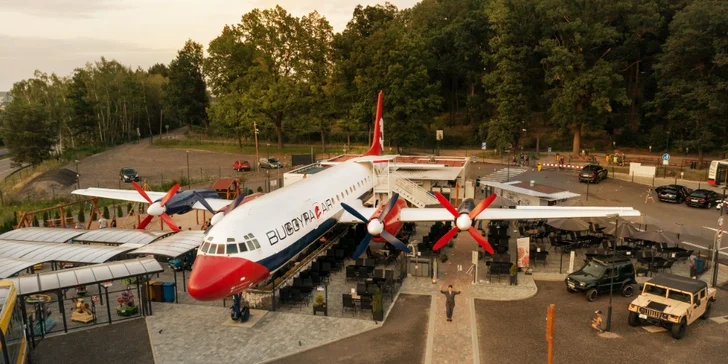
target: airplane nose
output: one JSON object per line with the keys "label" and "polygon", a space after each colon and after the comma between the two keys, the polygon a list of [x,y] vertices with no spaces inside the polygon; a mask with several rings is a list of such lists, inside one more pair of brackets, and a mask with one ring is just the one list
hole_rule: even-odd
{"label": "airplane nose", "polygon": [[195,260],[188,284],[187,290],[191,297],[200,301],[220,300],[247,288],[252,284],[268,277],[269,272],[266,267],[253,261],[238,257],[203,255],[198,255]]}

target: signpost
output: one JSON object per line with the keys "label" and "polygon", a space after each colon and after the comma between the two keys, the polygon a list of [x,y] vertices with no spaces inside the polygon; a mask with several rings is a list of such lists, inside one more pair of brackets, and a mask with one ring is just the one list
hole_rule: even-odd
{"label": "signpost", "polygon": [[669,164],[670,155],[668,153],[664,153],[662,156],[663,164],[664,168],[663,169],[663,178],[666,178],[666,169]]}
{"label": "signpost", "polygon": [[482,142],[481,147],[482,150],[486,150],[487,148],[487,142]]}

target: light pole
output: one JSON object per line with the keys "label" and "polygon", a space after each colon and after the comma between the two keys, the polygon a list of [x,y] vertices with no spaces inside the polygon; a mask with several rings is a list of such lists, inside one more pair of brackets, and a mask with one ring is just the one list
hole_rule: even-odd
{"label": "light pole", "polygon": [[80,160],[75,160],[76,175],[77,179],[77,189],[80,189],[80,176],[78,167],[79,161]]}
{"label": "light pole", "polygon": [[256,169],[259,173],[260,171],[259,158],[258,139],[258,131],[256,122],[254,120],[254,136],[255,144],[256,156],[256,160],[255,162],[257,167]]}
{"label": "light pole", "polygon": [[187,179],[188,189],[191,189],[190,184],[190,174],[189,157],[189,150],[186,151],[187,167],[187,175],[188,181]]}
{"label": "light pole", "polygon": [[616,252],[616,248],[617,242],[619,238],[619,230],[618,228],[619,214],[611,214],[606,216],[609,218],[615,218],[615,237],[613,243],[613,253],[611,265],[611,276],[609,302],[607,314],[607,321],[605,331],[610,332],[611,330],[612,308],[612,300],[614,284],[615,268]]}

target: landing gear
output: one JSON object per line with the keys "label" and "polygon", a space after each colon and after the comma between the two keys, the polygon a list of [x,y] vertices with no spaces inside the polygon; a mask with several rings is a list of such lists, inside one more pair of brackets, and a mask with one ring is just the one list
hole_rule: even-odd
{"label": "landing gear", "polygon": [[241,304],[242,298],[242,294],[236,294],[232,296],[233,298],[233,304],[230,309],[231,320],[235,321],[246,322],[250,317],[250,307],[246,304]]}

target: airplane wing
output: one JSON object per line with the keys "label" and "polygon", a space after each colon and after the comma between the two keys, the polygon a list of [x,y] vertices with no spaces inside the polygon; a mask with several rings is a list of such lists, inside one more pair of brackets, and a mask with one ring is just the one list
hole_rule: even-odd
{"label": "airplane wing", "polygon": [[[74,190],[72,194],[95,197],[99,197],[133,202],[148,203],[137,191],[133,190],[110,189],[102,188],[89,188],[85,189]],[[162,198],[167,194],[163,192],[146,191],[147,195],[154,201]]]}
{"label": "airplane wing", "polygon": [[[576,218],[585,217],[607,217],[608,215],[617,214],[621,217],[636,216],[640,216],[640,212],[629,207],[568,207],[540,206],[520,206],[515,208],[502,209],[496,208],[490,208],[486,209],[477,216],[475,220],[507,220],[530,219]],[[449,221],[454,219],[453,215],[444,208],[406,208],[401,210],[400,215],[400,220],[406,222],[420,222]]]}

